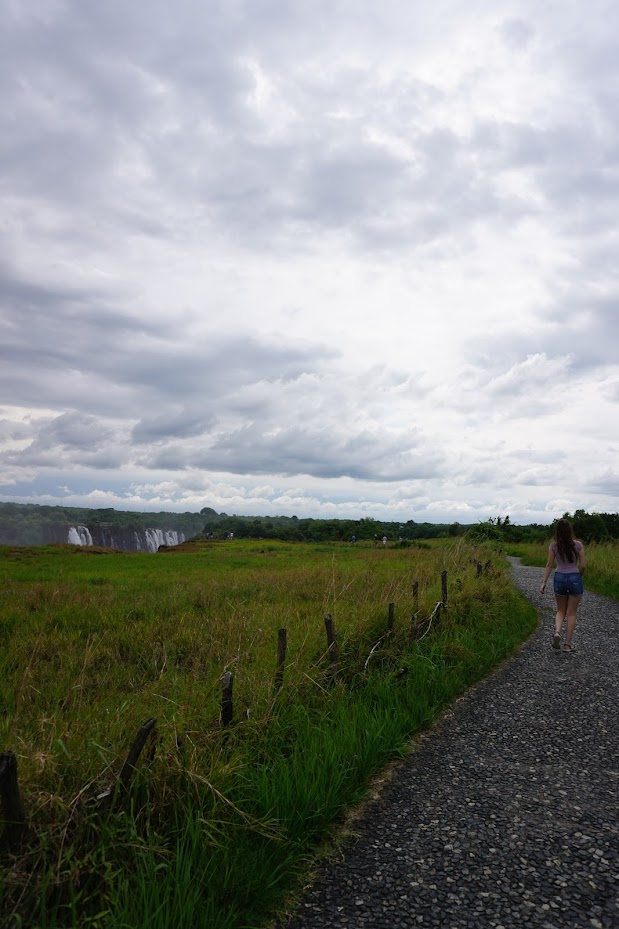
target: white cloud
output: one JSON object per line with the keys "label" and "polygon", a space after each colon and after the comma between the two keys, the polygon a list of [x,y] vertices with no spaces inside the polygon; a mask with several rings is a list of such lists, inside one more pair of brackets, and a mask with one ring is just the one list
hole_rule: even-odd
{"label": "white cloud", "polygon": [[[617,414],[619,371],[616,256],[619,210],[617,97],[619,13],[602,0],[545,7],[527,0],[497,6],[487,0],[368,4],[259,2],[216,6],[185,0],[179,4],[51,1],[32,8],[1,2],[0,223],[0,459],[4,499],[88,502],[103,499],[120,508],[224,509],[228,512],[367,515],[471,520],[500,511],[522,521],[576,507],[616,511],[615,447],[607,429]],[[577,469],[555,465],[568,439]]]}

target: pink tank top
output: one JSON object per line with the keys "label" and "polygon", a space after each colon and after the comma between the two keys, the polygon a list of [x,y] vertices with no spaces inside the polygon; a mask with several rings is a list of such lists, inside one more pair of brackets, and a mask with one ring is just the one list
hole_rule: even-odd
{"label": "pink tank top", "polygon": [[[553,555],[556,560],[556,570],[560,573],[575,573],[579,571],[578,562],[568,562],[562,561],[559,555],[557,547],[555,542],[552,542],[549,547],[549,550]],[[575,541],[576,552],[578,554],[582,551],[583,547],[582,543],[579,541]]]}

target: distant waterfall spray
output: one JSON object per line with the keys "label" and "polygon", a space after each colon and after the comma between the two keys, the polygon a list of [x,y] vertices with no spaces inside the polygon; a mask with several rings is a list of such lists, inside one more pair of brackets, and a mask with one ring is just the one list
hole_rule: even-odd
{"label": "distant waterfall spray", "polygon": [[70,527],[68,534],[68,543],[81,546],[92,546],[93,542],[91,534],[87,527],[78,526],[76,527]]}

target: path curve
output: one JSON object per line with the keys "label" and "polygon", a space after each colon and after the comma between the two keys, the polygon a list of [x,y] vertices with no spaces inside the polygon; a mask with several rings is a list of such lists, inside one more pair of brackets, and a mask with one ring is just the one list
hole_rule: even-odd
{"label": "path curve", "polygon": [[539,628],[509,662],[459,699],[405,761],[355,825],[355,838],[347,845],[342,859],[325,866],[305,893],[285,929],[338,929],[344,927],[375,929],[487,929],[524,929],[619,929],[619,604],[587,591],[579,609],[575,654],[566,654],[550,649],[554,597],[539,595],[542,569],[523,566],[511,558],[514,582],[541,612]]}

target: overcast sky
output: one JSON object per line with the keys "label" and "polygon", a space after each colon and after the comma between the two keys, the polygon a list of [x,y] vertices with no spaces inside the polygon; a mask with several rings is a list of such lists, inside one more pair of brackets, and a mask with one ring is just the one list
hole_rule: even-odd
{"label": "overcast sky", "polygon": [[325,516],[466,523],[508,513],[513,522],[549,522],[569,509],[616,513],[619,507],[619,4],[612,0],[220,0],[0,0],[0,500],[126,509],[195,511],[207,506],[232,514]]}

